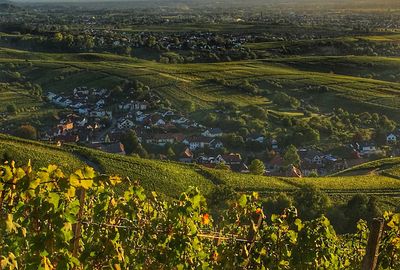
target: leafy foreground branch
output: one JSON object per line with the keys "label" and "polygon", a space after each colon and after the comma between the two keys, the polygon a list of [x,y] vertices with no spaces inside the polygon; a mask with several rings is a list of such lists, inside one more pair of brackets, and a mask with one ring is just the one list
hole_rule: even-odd
{"label": "leafy foreground branch", "polygon": [[[297,218],[297,209],[287,209],[283,215],[266,217],[259,205],[257,194],[244,195],[230,205],[215,224],[208,212],[205,199],[196,188],[192,188],[172,202],[161,201],[154,192],[147,196],[139,184],[116,176],[105,177],[97,175],[92,168],[87,167],[67,176],[54,164],[33,173],[30,164],[19,169],[13,163],[0,166],[0,205],[1,209],[0,232],[0,269],[189,269],[360,269],[365,252],[369,233],[367,225],[364,221],[359,221],[357,234],[338,236],[325,216],[306,223]],[[386,226],[380,246],[379,264],[381,268],[400,269],[400,214],[385,213]]]}

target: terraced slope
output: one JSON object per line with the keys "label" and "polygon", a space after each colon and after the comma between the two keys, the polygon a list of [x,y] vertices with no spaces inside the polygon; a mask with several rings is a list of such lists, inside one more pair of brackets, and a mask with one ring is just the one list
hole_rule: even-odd
{"label": "terraced slope", "polygon": [[284,178],[256,176],[211,169],[206,168],[196,165],[150,160],[110,154],[91,149],[68,145],[61,148],[51,145],[24,140],[0,134],[0,156],[3,160],[8,159],[16,160],[18,164],[26,164],[30,158],[35,169],[54,163],[59,164],[67,171],[73,171],[87,164],[106,174],[115,174],[128,177],[133,180],[138,180],[149,191],[154,190],[169,197],[176,197],[190,186],[197,186],[205,194],[209,194],[218,185],[227,185],[240,192],[259,192],[265,196],[279,192],[293,192],[305,185],[314,185],[331,195],[334,200],[340,200],[358,193],[364,193],[376,196],[389,205],[400,201],[400,180],[396,177],[376,175],[372,176],[348,176],[309,178]]}
{"label": "terraced slope", "polygon": [[[270,109],[279,109],[268,100],[275,91],[284,91],[296,97],[312,99],[312,103],[318,106],[324,111],[329,111],[338,104],[351,111],[365,111],[385,113],[399,119],[400,97],[400,83],[395,81],[388,81],[378,78],[365,78],[357,76],[347,69],[341,73],[333,73],[315,68],[327,63],[327,68],[341,61],[345,64],[359,66],[366,62],[372,62],[386,69],[400,68],[399,59],[391,58],[379,58],[367,59],[354,57],[340,58],[327,58],[319,57],[264,60],[256,60],[222,63],[176,64],[163,64],[150,61],[140,60],[107,54],[50,54],[26,52],[2,48],[0,52],[0,63],[12,63],[18,66],[18,71],[33,82],[40,83],[44,89],[59,92],[71,91],[73,87],[82,85],[91,86],[113,87],[117,83],[127,79],[138,79],[148,85],[162,96],[170,100],[176,107],[189,100],[194,102],[199,109],[208,109],[215,108],[217,102],[221,100],[233,102],[240,106],[246,106],[252,104],[264,105]],[[247,80],[260,86],[261,94],[257,96],[247,94],[234,86]],[[307,86],[329,86],[329,92],[322,95],[309,90]],[[218,82],[222,80],[229,82],[231,86],[227,86]],[[276,89],[277,84],[282,86]]]}

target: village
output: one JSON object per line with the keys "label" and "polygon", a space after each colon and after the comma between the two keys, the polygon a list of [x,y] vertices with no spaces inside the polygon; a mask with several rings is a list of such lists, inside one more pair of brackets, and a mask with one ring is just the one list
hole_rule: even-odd
{"label": "village", "polygon": [[[249,173],[250,159],[246,153],[241,153],[232,149],[227,149],[224,143],[226,135],[222,129],[217,127],[207,127],[191,119],[185,114],[169,109],[151,107],[151,102],[144,100],[125,100],[116,105],[106,103],[109,99],[111,91],[107,89],[99,89],[84,87],[78,87],[73,90],[71,95],[67,96],[58,95],[52,92],[47,93],[48,102],[60,107],[68,109],[69,113],[59,120],[58,125],[49,130],[41,133],[40,140],[54,143],[60,146],[65,143],[77,143],[109,153],[127,155],[122,138],[127,131],[133,130],[137,137],[138,142],[146,148],[152,158],[188,163],[195,163],[212,168],[223,168],[242,173]],[[330,174],[367,161],[370,156],[383,154],[383,150],[373,142],[363,142],[350,144],[346,147],[349,155],[342,157],[321,151],[314,147],[301,147],[296,149],[300,160],[299,166],[289,166],[284,153],[285,149],[281,148],[276,138],[268,138],[260,134],[250,134],[245,138],[245,142],[256,144],[264,152],[270,153],[268,158],[261,158],[265,166],[265,175],[297,177],[318,175],[322,176]],[[395,145],[399,138],[398,134],[391,133],[387,135],[386,141],[387,145]]]}

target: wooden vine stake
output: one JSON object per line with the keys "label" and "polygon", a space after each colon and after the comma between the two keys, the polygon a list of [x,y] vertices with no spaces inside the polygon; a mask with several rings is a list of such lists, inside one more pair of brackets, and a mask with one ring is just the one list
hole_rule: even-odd
{"label": "wooden vine stake", "polygon": [[372,222],[366,250],[366,253],[363,259],[362,270],[375,270],[377,266],[378,259],[379,253],[379,244],[381,240],[383,232],[384,224],[384,220],[381,218],[375,218]]}
{"label": "wooden vine stake", "polygon": [[263,214],[261,213],[255,213],[253,217],[253,221],[247,238],[247,242],[244,246],[243,253],[243,257],[247,260],[246,264],[244,268],[246,268],[247,265],[250,261],[250,257],[251,251],[254,245],[254,243],[256,239],[257,233],[261,226],[263,221]]}
{"label": "wooden vine stake", "polygon": [[80,246],[81,230],[82,223],[81,222],[83,214],[84,208],[85,197],[86,193],[85,189],[80,189],[79,193],[80,209],[79,207],[78,217],[78,221],[75,225],[74,231],[73,250],[73,256],[76,257],[77,257],[79,250]]}

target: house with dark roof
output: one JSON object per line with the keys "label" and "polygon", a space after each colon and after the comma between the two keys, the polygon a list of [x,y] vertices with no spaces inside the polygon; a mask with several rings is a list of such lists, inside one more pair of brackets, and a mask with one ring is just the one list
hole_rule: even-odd
{"label": "house with dark roof", "polygon": [[180,133],[160,133],[162,134],[157,134],[149,135],[145,140],[146,143],[151,144],[156,144],[162,146],[169,143],[169,144],[173,144],[177,142],[182,142],[184,139],[184,135]]}
{"label": "house with dark roof", "polygon": [[279,154],[276,154],[267,164],[267,168],[272,171],[277,171],[281,169],[284,165],[284,161],[283,157]]}
{"label": "house with dark roof", "polygon": [[229,153],[231,154],[218,155],[216,158],[217,162],[219,163],[223,163],[227,165],[238,165],[242,163],[242,158],[240,154],[238,153]]}
{"label": "house with dark roof", "polygon": [[109,143],[99,144],[93,145],[94,147],[95,148],[103,151],[109,153],[122,155],[126,155],[125,149],[123,144],[119,142],[115,143]]}

